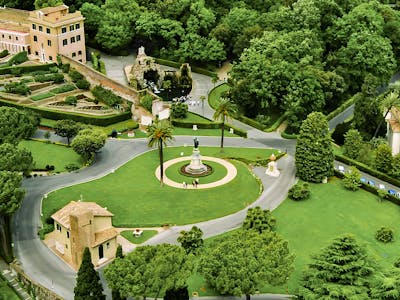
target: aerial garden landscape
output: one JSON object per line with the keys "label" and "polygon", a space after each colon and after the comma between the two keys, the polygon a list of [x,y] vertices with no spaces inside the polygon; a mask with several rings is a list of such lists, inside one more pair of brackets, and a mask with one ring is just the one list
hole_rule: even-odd
{"label": "aerial garden landscape", "polygon": [[[160,298],[177,300],[227,296],[268,299],[400,299],[400,214],[400,91],[398,67],[400,62],[400,14],[397,1],[358,0],[221,1],[201,0],[147,1],[143,0],[67,1],[48,0],[0,1],[0,37],[0,245],[1,265],[0,298],[77,299],[95,299]],[[63,40],[54,41],[49,37],[52,30],[59,30]],[[31,40],[23,45],[14,33],[22,32]],[[72,22],[68,26],[56,24],[64,15]],[[54,44],[61,45],[56,56],[51,51]]]}

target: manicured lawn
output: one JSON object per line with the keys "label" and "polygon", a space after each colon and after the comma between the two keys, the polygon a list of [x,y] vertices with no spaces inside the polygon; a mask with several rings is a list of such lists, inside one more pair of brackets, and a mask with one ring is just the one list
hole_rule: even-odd
{"label": "manicured lawn", "polygon": [[15,300],[20,300],[19,296],[17,296],[17,295],[12,288],[8,286],[7,282],[1,277],[0,278],[0,299]]}
{"label": "manicured lawn", "polygon": [[[207,161],[202,160],[204,164],[205,163],[213,168],[213,172],[207,176],[202,177],[198,177],[200,184],[214,182],[223,178],[227,173],[227,169],[223,166],[215,162]],[[182,166],[186,165],[191,161],[186,161],[184,162],[180,162],[173,165],[168,168],[165,173],[168,178],[174,181],[179,182],[185,182],[189,184],[195,179],[194,177],[186,176],[178,172]]]}
{"label": "manicured lawn", "polygon": [[54,96],[54,93],[46,92],[45,93],[41,93],[30,97],[33,101],[37,101],[41,100]]}
{"label": "manicured lawn", "polygon": [[33,158],[35,162],[35,167],[42,169],[47,165],[54,165],[55,167],[54,172],[61,172],[65,171],[65,165],[72,163],[74,163],[79,166],[83,166],[82,165],[81,157],[77,154],[70,148],[65,146],[57,145],[49,143],[30,140],[24,140],[20,142],[19,147],[24,147],[31,151]]}
{"label": "manicured lawn", "polygon": [[[400,242],[400,233],[398,225],[400,221],[399,207],[390,202],[379,202],[377,196],[362,190],[355,192],[349,191],[343,188],[339,179],[333,177],[328,184],[311,184],[311,198],[303,202],[296,202],[289,199],[285,200],[273,213],[277,220],[277,230],[283,237],[289,241],[289,246],[296,256],[295,263],[295,271],[290,277],[287,285],[277,287],[265,286],[260,291],[264,293],[296,293],[303,270],[311,262],[310,255],[317,253],[335,238],[344,233],[350,233],[354,235],[359,243],[367,247],[371,259],[376,261],[383,270],[388,270],[399,256]],[[207,286],[203,278],[199,274],[195,274],[189,278],[189,292],[198,291],[200,296],[211,295],[216,293]],[[395,229],[395,242],[386,244],[374,240],[375,233],[381,226],[387,226]],[[205,240],[205,245],[209,245],[211,240],[219,237]]]}
{"label": "manicured lawn", "polygon": [[228,84],[224,83],[226,84],[222,84],[212,90],[209,95],[208,102],[209,100],[209,105],[214,109],[216,109],[218,106],[220,98],[222,93],[229,90],[230,89]]}
{"label": "manicured lawn", "polygon": [[[145,227],[158,226],[162,224],[187,224],[212,219],[236,212],[255,200],[258,196],[260,191],[258,182],[249,171],[247,166],[239,162],[233,162],[239,171],[237,177],[229,183],[212,189],[194,190],[187,190],[174,188],[167,186],[161,187],[155,176],[155,170],[158,165],[158,151],[150,151],[134,159],[114,172],[100,179],[60,190],[50,194],[47,199],[43,201],[43,207],[44,219],[55,210],[62,207],[71,201],[79,199],[82,194],[84,201],[94,201],[107,208],[114,213],[113,222],[115,226],[138,227]],[[223,157],[243,157],[249,159],[256,159],[260,157],[268,157],[273,150],[269,149],[244,149],[226,148],[222,155],[218,147],[202,147],[200,152],[204,155]],[[165,161],[179,156],[182,151],[186,155],[190,155],[193,147],[168,147],[165,151]]]}
{"label": "manicured lawn", "polygon": [[144,230],[141,236],[139,237],[135,237],[133,234],[132,230],[126,230],[128,231],[123,231],[122,230],[121,235],[132,243],[136,244],[140,244],[143,243],[149,239],[154,236],[158,233],[156,230]]}
{"label": "manicured lawn", "polygon": [[213,123],[214,121],[208,119],[196,114],[189,112],[188,111],[186,118],[182,119],[178,119],[176,120],[180,120],[188,122],[191,122],[196,123],[194,122],[209,123]]}
{"label": "manicured lawn", "polygon": [[72,84],[66,84],[64,85],[63,85],[52,89],[48,92],[56,94],[63,93],[74,90],[77,88]]}

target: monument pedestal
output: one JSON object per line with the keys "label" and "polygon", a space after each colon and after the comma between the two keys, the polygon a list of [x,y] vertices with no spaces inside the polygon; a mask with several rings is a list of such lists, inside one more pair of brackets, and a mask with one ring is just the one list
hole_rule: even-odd
{"label": "monument pedestal", "polygon": [[272,177],[279,177],[280,173],[280,172],[277,167],[277,165],[276,158],[274,154],[272,154],[269,159],[270,159],[270,162],[267,164],[266,175],[268,175]]}
{"label": "monument pedestal", "polygon": [[189,165],[185,167],[185,171],[191,174],[195,174],[193,175],[205,173],[207,171],[207,167],[202,163],[201,158],[200,152],[198,148],[194,148],[191,157],[191,161]]}

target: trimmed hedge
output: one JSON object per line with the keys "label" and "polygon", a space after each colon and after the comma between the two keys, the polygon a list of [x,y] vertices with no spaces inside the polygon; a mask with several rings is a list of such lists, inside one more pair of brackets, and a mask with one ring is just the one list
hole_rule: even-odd
{"label": "trimmed hedge", "polygon": [[272,132],[277,130],[277,129],[282,123],[286,118],[286,114],[281,115],[270,127],[269,127],[263,130],[266,132]]}
{"label": "trimmed hedge", "polygon": [[27,51],[23,51],[16,54],[7,62],[8,66],[17,65],[22,63],[28,61]]}
{"label": "trimmed hedge", "polygon": [[47,71],[52,67],[56,66],[56,63],[51,63],[49,64],[38,65],[28,66],[11,66],[13,67],[0,68],[0,75],[11,74],[12,71],[17,72],[26,73],[30,72],[39,71],[44,70],[42,71]]}
{"label": "trimmed hedge", "polygon": [[59,111],[51,110],[35,107],[20,105],[16,103],[0,99],[0,106],[6,106],[33,111],[39,114],[41,117],[54,120],[69,119],[82,123],[95,125],[102,126],[107,126],[119,122],[124,121],[131,118],[131,111],[125,112],[117,115],[109,116],[97,116],[77,114]]}
{"label": "trimmed hedge", "polygon": [[[179,69],[183,63],[176,62],[168,60],[158,58],[154,58],[156,63],[172,67]],[[217,73],[212,71],[207,70],[199,67],[197,67],[190,65],[191,71],[197,73],[212,77],[216,77],[217,75]]]}
{"label": "trimmed hedge", "polygon": [[337,108],[333,111],[331,112],[327,115],[327,119],[328,121],[332,119],[338,115],[350,106],[355,103],[356,96],[359,94],[355,94],[349,99],[343,103]]}
{"label": "trimmed hedge", "polygon": [[344,163],[348,165],[357,167],[359,170],[369,174],[384,181],[392,184],[398,187],[400,187],[400,180],[394,178],[382,172],[376,170],[364,164],[350,158],[346,156],[338,154],[335,154],[335,159]]}
{"label": "trimmed hedge", "polygon": [[265,128],[266,130],[266,126],[258,122],[257,121],[247,117],[243,115],[240,115],[236,117],[236,119],[244,123],[260,130],[264,131]]}
{"label": "trimmed hedge", "polygon": [[100,85],[96,85],[91,91],[98,101],[104,103],[109,106],[113,107],[117,104],[122,103],[123,98],[115,94],[110,90],[104,88]]}
{"label": "trimmed hedge", "polygon": [[295,134],[291,134],[287,133],[284,131],[282,132],[281,133],[281,137],[287,139],[297,139],[297,135]]}
{"label": "trimmed hedge", "polygon": [[[361,188],[367,191],[379,196],[378,191],[380,190],[366,183],[361,182]],[[400,206],[400,199],[395,196],[388,193],[387,193],[385,197],[387,200],[395,204]],[[335,169],[334,171],[334,175],[337,177],[342,179],[345,176],[342,173]]]}
{"label": "trimmed hedge", "polygon": [[9,56],[9,53],[7,49],[6,49],[0,52],[0,58],[3,58],[7,56],[8,54]]}

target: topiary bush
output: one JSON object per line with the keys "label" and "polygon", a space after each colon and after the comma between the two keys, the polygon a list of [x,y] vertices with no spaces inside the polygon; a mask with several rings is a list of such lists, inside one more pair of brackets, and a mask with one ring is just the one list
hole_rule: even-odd
{"label": "topiary bush", "polygon": [[302,183],[299,182],[291,188],[288,192],[288,197],[293,200],[296,201],[305,200],[309,198],[310,196],[310,192],[309,185],[306,181]]}
{"label": "topiary bush", "polygon": [[89,80],[88,82],[86,79],[81,79],[76,82],[76,86],[80,89],[87,90],[89,90],[90,86]]}
{"label": "topiary bush", "polygon": [[67,96],[65,99],[65,103],[69,105],[73,105],[76,106],[77,102],[77,97],[75,96],[70,95],[72,96]]}
{"label": "topiary bush", "polygon": [[70,64],[68,63],[66,64],[62,64],[61,67],[60,67],[63,73],[69,73],[70,69]]}
{"label": "topiary bush", "polygon": [[171,114],[172,118],[178,119],[182,119],[186,118],[188,110],[188,105],[184,103],[180,102],[176,102],[171,105]]}
{"label": "topiary bush", "polygon": [[11,93],[23,95],[25,95],[29,94],[31,90],[30,89],[25,83],[17,82],[13,82],[4,86],[6,92]]}
{"label": "topiary bush", "polygon": [[9,53],[7,49],[6,49],[0,52],[0,58],[7,57],[5,56],[9,55]]}
{"label": "topiary bush", "polygon": [[74,83],[75,83],[79,80],[84,79],[84,76],[82,74],[75,70],[70,70],[68,74]]}
{"label": "topiary bush", "polygon": [[384,243],[388,243],[393,241],[394,237],[394,230],[388,227],[382,227],[377,231],[375,236],[377,240]]}
{"label": "topiary bush", "polygon": [[28,61],[27,52],[25,51],[23,51],[16,54],[9,60],[7,64],[10,66],[15,65],[21,64],[22,63],[26,61]]}

